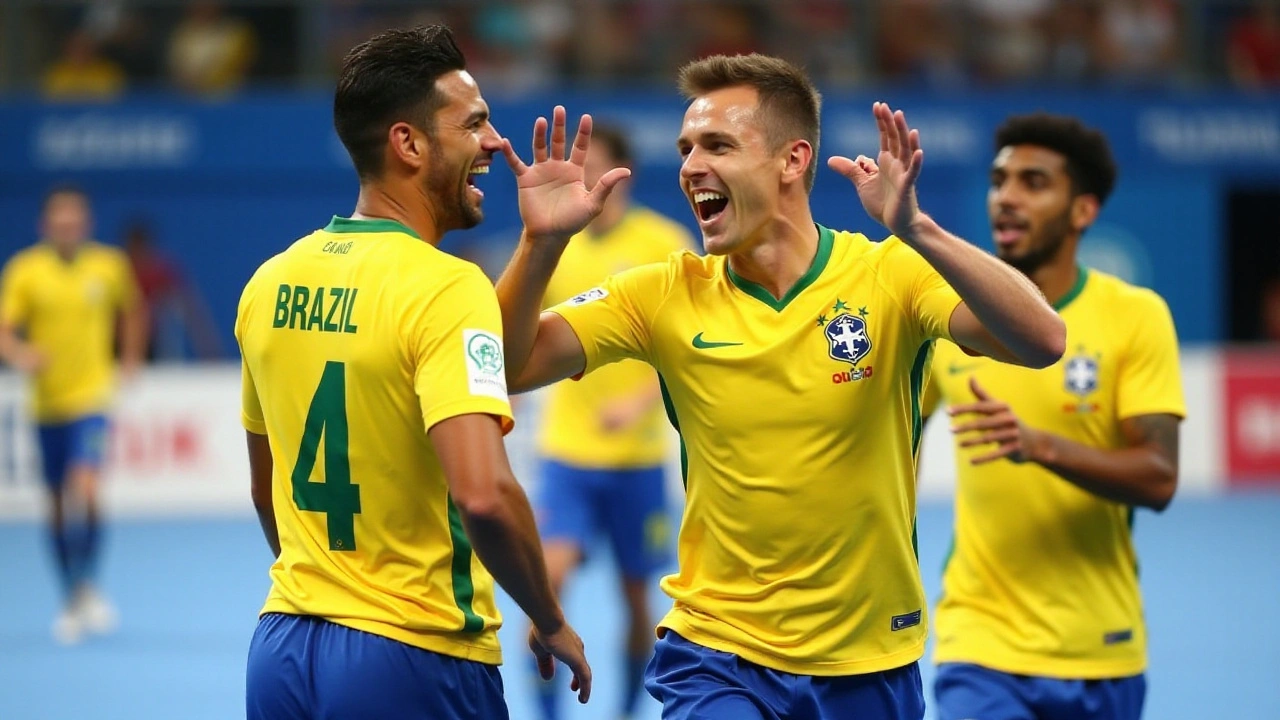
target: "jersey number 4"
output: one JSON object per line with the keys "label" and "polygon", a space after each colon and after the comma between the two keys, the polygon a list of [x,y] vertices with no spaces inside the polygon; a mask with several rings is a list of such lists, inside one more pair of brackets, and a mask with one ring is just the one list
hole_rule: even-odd
{"label": "jersey number 4", "polygon": [[[330,551],[352,551],[356,549],[354,533],[354,516],[361,512],[359,487],[351,482],[348,448],[348,429],[345,387],[345,363],[328,360],[307,413],[297,461],[291,476],[293,500],[300,510],[325,513]],[[324,482],[314,482],[310,480],[317,458],[318,449],[322,436],[324,441]]]}

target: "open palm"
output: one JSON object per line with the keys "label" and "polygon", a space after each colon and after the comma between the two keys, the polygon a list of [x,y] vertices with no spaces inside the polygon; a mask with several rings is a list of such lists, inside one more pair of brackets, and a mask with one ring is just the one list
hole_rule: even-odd
{"label": "open palm", "polygon": [[908,232],[912,223],[920,212],[914,187],[923,163],[923,152],[920,147],[918,130],[909,129],[902,111],[892,111],[887,104],[878,102],[872,106],[879,132],[880,148],[876,162],[862,155],[855,160],[840,156],[832,157],[828,163],[831,168],[851,180],[867,213],[899,237]]}
{"label": "open palm", "polygon": [[590,145],[592,122],[590,115],[583,115],[569,157],[565,159],[566,139],[566,113],[563,106],[556,106],[552,115],[550,148],[547,141],[547,119],[540,117],[535,121],[533,139],[533,165],[527,165],[517,156],[508,139],[503,141],[503,153],[517,180],[519,209],[527,237],[567,239],[583,229],[600,212],[607,197],[617,183],[630,175],[630,169],[615,168],[604,174],[593,188],[587,189],[584,180],[584,165]]}

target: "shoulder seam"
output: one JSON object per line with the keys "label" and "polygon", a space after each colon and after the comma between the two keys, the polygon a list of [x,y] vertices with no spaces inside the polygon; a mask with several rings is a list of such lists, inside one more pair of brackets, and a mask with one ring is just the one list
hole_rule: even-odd
{"label": "shoulder seam", "polygon": [[653,335],[654,329],[657,325],[659,317],[670,300],[675,286],[675,280],[685,259],[685,254],[690,252],[685,249],[673,253],[668,256],[667,264],[668,268],[664,275],[666,282],[661,299],[656,306],[647,330],[649,337],[649,352],[651,363],[657,371],[656,355],[653,351]]}
{"label": "shoulder seam", "polygon": [[[904,316],[910,319],[910,314],[897,294],[895,290],[886,283],[883,279],[879,268],[871,265],[865,255],[858,258],[858,262],[865,264],[871,269],[878,285],[885,290],[886,294],[893,299],[899,310]],[[886,247],[886,252],[891,249]]]}

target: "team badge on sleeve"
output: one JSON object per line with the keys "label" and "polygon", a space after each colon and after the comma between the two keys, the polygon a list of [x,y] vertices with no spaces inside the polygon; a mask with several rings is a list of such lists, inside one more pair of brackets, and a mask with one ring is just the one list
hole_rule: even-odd
{"label": "team badge on sleeve", "polygon": [[463,329],[463,344],[470,394],[475,395],[482,395],[508,401],[507,383],[505,379],[503,354],[501,341],[497,336],[487,331],[476,329]]}
{"label": "team badge on sleeve", "polygon": [[594,287],[569,299],[566,304],[572,306],[576,306],[602,299],[608,296],[608,291],[601,287]]}

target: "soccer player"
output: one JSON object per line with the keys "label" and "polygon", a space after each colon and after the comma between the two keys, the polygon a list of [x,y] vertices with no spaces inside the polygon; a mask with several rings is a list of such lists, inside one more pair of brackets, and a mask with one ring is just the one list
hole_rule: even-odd
{"label": "soccer player", "polygon": [[[866,211],[894,234],[883,242],[814,224],[808,196],[817,171],[819,95],[804,72],[779,58],[711,56],[682,68],[679,85],[690,101],[676,145],[683,159],[679,181],[699,224],[708,258],[686,253],[622,273],[539,316],[537,304],[567,240],[568,201],[555,209],[520,198],[525,233],[498,287],[507,339],[508,379],[518,391],[596,369],[624,358],[643,359],[656,368],[684,448],[687,500],[677,545],[679,570],[660,583],[675,605],[659,624],[657,650],[646,671],[646,688],[664,704],[664,718],[921,718],[924,706],[918,666],[926,636],[925,601],[913,544],[915,512],[914,460],[920,431],[919,396],[934,339],[954,339],[975,351],[1037,367],[1055,363],[1063,351],[1064,325],[1029,280],[992,256],[944,230],[917,207],[914,186],[924,161],[918,134],[884,104],[873,106],[881,140],[879,158],[833,158],[828,164],[853,182]],[[565,152],[563,109],[556,110],[549,152],[540,121],[535,126],[534,162]],[[520,181],[523,164],[506,148]]]}
{"label": "soccer player", "polygon": [[[494,585],[496,579],[533,621],[531,645],[544,672],[553,672],[553,656],[568,665],[581,702],[590,696],[591,679],[580,639],[566,622],[548,581],[532,511],[510,468],[501,438],[513,426],[503,370],[502,326],[494,290],[478,267],[443,253],[436,246],[446,232],[479,224],[483,192],[475,185],[502,146],[484,101],[448,28],[432,26],[384,32],[355,47],[344,61],[334,100],[334,123],[361,182],[354,212],[297,241],[258,268],[242,293],[235,329],[243,360],[243,423],[246,427],[254,505],[275,559],[270,571],[272,585],[250,647],[247,671],[247,715],[249,719],[331,717],[506,718]],[[606,175],[582,202],[596,213],[609,190],[626,171]],[[542,163],[526,177],[526,202],[536,202],[538,175],[556,171],[555,163]]]}
{"label": "soccer player", "polygon": [[90,200],[82,190],[68,186],[55,189],[44,198],[40,242],[16,254],[4,267],[0,288],[0,355],[7,364],[32,376],[32,400],[45,482],[49,498],[49,525],[63,593],[63,606],[52,627],[55,640],[69,644],[80,641],[86,632],[109,632],[116,626],[118,613],[95,584],[103,532],[98,490],[108,436],[108,415],[117,383],[114,353],[117,321],[121,321],[121,376],[131,377],[140,364],[146,340],[146,321],[132,270],[122,250],[89,240],[92,222]]}
{"label": "soccer player", "polygon": [[1070,117],[1036,114],[1009,118],[997,131],[987,208],[999,257],[1034,281],[1067,323],[1067,351],[1050,369],[1028,370],[967,356],[949,342],[938,345],[929,385],[950,405],[958,472],[954,548],[946,566],[936,620],[936,697],[941,720],[1042,720],[1065,717],[1093,720],[1138,720],[1145,696],[1146,639],[1131,529],[1136,507],[1163,510],[1173,498],[1178,476],[1178,426],[1185,413],[1174,324],[1166,304],[1156,293],[1077,264],[1078,244],[1113,188],[1117,171],[1105,136]]}
{"label": "soccer player", "polygon": [[[664,466],[670,451],[670,430],[665,419],[658,380],[651,367],[637,360],[619,362],[575,383],[558,383],[549,389],[539,434],[541,485],[536,508],[551,585],[559,593],[584,556],[597,531],[607,532],[620,573],[627,614],[621,718],[632,715],[642,687],[644,668],[652,652],[652,622],[647,601],[650,578],[670,556],[671,535]],[[597,217],[570,241],[548,287],[543,306],[558,304],[603,282],[609,275],[626,268],[665,260],[668,254],[693,247],[691,235],[680,223],[631,202],[628,181],[615,188]],[[585,161],[585,183],[592,187],[611,167],[633,167],[630,143],[621,129],[597,124],[592,127],[592,150]],[[544,720],[556,720],[558,694],[548,682],[538,684]]]}

